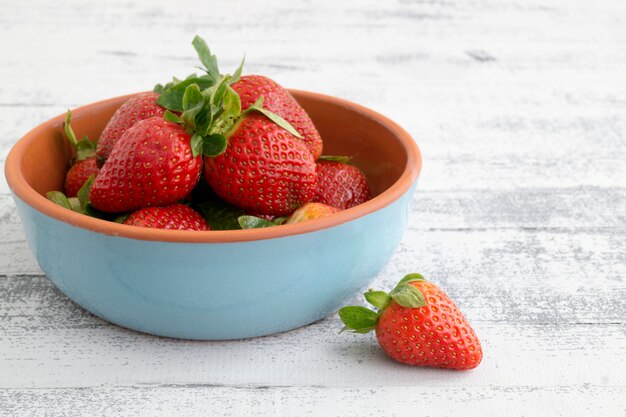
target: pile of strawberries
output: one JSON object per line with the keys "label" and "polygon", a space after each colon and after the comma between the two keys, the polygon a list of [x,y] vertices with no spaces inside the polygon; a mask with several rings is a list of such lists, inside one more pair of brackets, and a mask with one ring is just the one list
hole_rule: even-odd
{"label": "pile of strawberries", "polygon": [[65,128],[66,135],[75,148],[75,157],[66,177],[64,194],[58,191],[48,192],[48,198],[60,205],[87,215],[137,226],[185,230],[215,230],[266,227],[318,218],[358,205],[370,199],[370,191],[364,174],[345,157],[322,156],[323,141],[309,116],[288,91],[269,78],[258,75],[241,75],[243,64],[231,75],[222,75],[218,69],[217,60],[202,39],[196,36],[192,43],[207,73],[156,86],[154,92],[136,95],[127,101],[115,112],[97,141],[78,140],[70,125],[71,113],[67,117]]}
{"label": "pile of strawberries", "polygon": [[[65,192],[51,191],[46,196],[61,206],[91,216],[141,227],[200,231],[256,228],[295,223],[328,216],[370,200],[370,190],[363,172],[349,162],[349,157],[322,156],[323,141],[309,116],[288,91],[269,78],[258,75],[241,76],[243,63],[232,75],[220,75],[215,57],[202,39],[196,36],[192,42],[207,74],[177,79],[163,86],[158,84],[153,92],[136,95],[127,101],[115,112],[97,141],[78,140],[71,126],[71,111],[67,115],[64,132],[76,151],[72,165],[66,175]],[[465,370],[477,367],[483,356],[481,344],[472,328],[454,303],[441,289],[418,274],[408,274],[389,292],[368,290],[364,297],[376,310],[358,306],[342,307],[338,313],[348,332],[365,333],[374,330],[380,346],[392,359],[405,364]]]}

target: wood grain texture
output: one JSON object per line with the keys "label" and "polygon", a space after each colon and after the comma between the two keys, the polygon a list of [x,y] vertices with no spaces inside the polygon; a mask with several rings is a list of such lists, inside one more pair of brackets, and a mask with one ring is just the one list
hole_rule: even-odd
{"label": "wood grain texture", "polygon": [[[626,411],[626,402],[623,388],[584,386],[557,386],[548,388],[526,387],[507,388],[489,387],[396,387],[365,391],[351,388],[301,387],[282,387],[272,388],[265,386],[228,387],[216,386],[175,386],[136,386],[96,389],[0,390],[0,416],[23,417],[42,415],[52,417],[71,416],[121,416],[174,415],[180,417],[217,414],[224,417],[248,415],[267,417],[313,416],[340,417],[355,415],[366,417],[413,417],[419,412],[426,416],[458,417],[461,409],[464,417],[482,417],[486,415],[506,415],[512,417],[524,417],[533,415],[568,416],[622,416]],[[515,404],[524,404],[519,407],[511,407]],[[5,410],[19,410],[10,413]]]}
{"label": "wood grain texture", "polygon": [[485,362],[473,372],[459,373],[403,367],[384,359],[372,338],[336,334],[340,324],[335,316],[294,331],[269,337],[231,342],[189,342],[149,336],[121,329],[89,314],[60,294],[42,273],[27,246],[7,184],[0,180],[0,416],[123,415],[247,415],[399,416],[420,414],[436,416],[542,415],[585,416],[620,416],[626,414],[626,197],[626,48],[626,3],[621,0],[527,0],[433,1],[429,0],[281,2],[277,0],[212,3],[147,1],[92,3],[0,0],[0,80],[0,169],[13,143],[35,125],[70,108],[116,95],[145,90],[175,74],[187,75],[196,63],[189,41],[198,32],[211,43],[225,71],[234,68],[245,51],[247,72],[267,74],[284,85],[343,97],[376,109],[402,124],[415,138],[424,154],[424,167],[407,232],[393,259],[372,285],[387,288],[406,272],[419,271],[442,284],[470,319],[485,346]]}
{"label": "wood grain texture", "polygon": [[144,335],[109,324],[84,312],[50,287],[43,277],[35,284],[24,283],[20,278],[8,280],[14,282],[14,288],[2,288],[1,292],[17,296],[13,304],[20,307],[0,311],[4,318],[1,357],[5,368],[0,377],[0,388],[62,388],[71,383],[71,387],[88,387],[169,383],[180,384],[213,384],[224,385],[377,387],[382,386],[465,386],[472,385],[509,387],[595,384],[606,386],[621,386],[623,370],[626,365],[626,326],[622,323],[544,323],[506,322],[475,319],[472,323],[484,344],[485,362],[475,371],[464,373],[425,369],[419,370],[390,362],[378,348],[372,336],[338,335],[341,324],[335,316],[297,330],[272,336],[238,341],[220,342],[183,341]]}

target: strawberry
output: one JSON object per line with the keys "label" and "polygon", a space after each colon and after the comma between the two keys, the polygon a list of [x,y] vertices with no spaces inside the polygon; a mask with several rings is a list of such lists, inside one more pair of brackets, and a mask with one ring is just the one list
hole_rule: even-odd
{"label": "strawberry", "polygon": [[264,107],[268,110],[280,116],[293,126],[302,136],[301,140],[310,151],[315,160],[319,158],[322,152],[323,143],[319,134],[311,119],[306,112],[295,99],[287,90],[271,79],[260,75],[249,75],[240,77],[240,80],[232,84],[232,88],[238,93],[241,99],[241,104],[243,111],[251,106],[260,98],[264,97]]}
{"label": "strawberry", "polygon": [[134,96],[125,102],[114,114],[105,127],[100,137],[96,151],[96,157],[99,166],[102,166],[118,141],[127,130],[139,121],[153,117],[163,117],[165,109],[157,104],[158,94],[152,92],[148,92]]}
{"label": "strawberry", "polygon": [[65,177],[64,185],[66,194],[68,198],[72,198],[76,197],[79,190],[91,175],[99,173],[99,169],[96,164],[95,155],[96,143],[93,142],[85,135],[82,140],[78,140],[71,126],[71,111],[68,110],[64,126],[65,135],[74,149],[75,156],[72,160],[71,166]]}
{"label": "strawberry", "polygon": [[152,117],[138,122],[125,132],[114,147],[92,186],[89,195],[89,200],[92,206],[104,212],[125,212],[148,206],[161,206],[171,204],[184,197],[193,189],[200,175],[202,167],[201,155],[193,155],[190,141],[191,137],[182,126],[167,121],[160,117]]}
{"label": "strawberry", "polygon": [[[204,156],[204,177],[217,195],[227,202],[247,212],[278,216],[287,215],[312,198],[316,188],[315,163],[313,157],[303,142],[300,133],[283,118],[263,107],[264,101],[263,96],[243,109],[241,97],[230,85],[237,83],[241,75],[242,65],[231,75],[221,75],[217,67],[217,59],[202,39],[196,36],[192,43],[207,73],[201,77],[193,75],[182,81],[176,79],[165,87],[155,86],[161,93],[158,103],[169,110],[164,114],[168,120],[183,124],[192,135],[191,141],[194,154],[202,152]],[[173,115],[174,111],[182,111],[181,116]]]}
{"label": "strawberry", "polygon": [[66,175],[65,182],[65,192],[68,198],[76,197],[80,189],[89,178],[90,176],[99,174],[100,168],[97,166],[95,157],[91,157],[86,159],[75,162],[70,168]]}
{"label": "strawberry", "polygon": [[339,315],[345,325],[344,329],[357,333],[367,333],[374,328],[379,344],[388,356],[399,362],[411,365],[436,367],[463,370],[475,368],[481,362],[483,354],[479,340],[463,315],[452,300],[436,285],[427,281],[420,274],[407,274],[389,294],[381,291],[369,291],[365,293],[365,298],[378,309],[378,313],[361,306],[345,307],[339,310]]}
{"label": "strawberry", "polygon": [[290,93],[276,82],[266,77],[258,75],[241,76],[243,61],[239,67],[232,76],[222,76],[219,71],[216,56],[211,54],[210,50],[202,38],[196,36],[192,43],[207,74],[199,77],[193,74],[183,80],[176,79],[165,86],[159,85],[155,86],[155,91],[162,93],[157,103],[172,111],[182,111],[183,109],[179,99],[184,89],[193,83],[197,84],[201,91],[219,84],[226,78],[227,88],[238,95],[237,101],[243,111],[247,110],[260,100],[264,102],[265,110],[274,114],[283,119],[298,132],[297,138],[306,145],[315,160],[321,155],[323,146],[322,140],[310,117]]}
{"label": "strawberry", "polygon": [[290,215],[285,224],[292,224],[324,217],[326,217],[334,213],[341,211],[340,209],[320,203],[311,202],[306,204],[299,208]]}
{"label": "strawberry", "polygon": [[243,115],[237,123],[227,134],[227,146],[224,153],[215,157],[204,157],[204,177],[218,195],[227,202],[250,212],[280,216],[289,214],[312,198],[316,189],[315,163],[311,154],[303,143],[299,142],[293,135],[271,120],[265,114],[253,113]]}
{"label": "strawberry", "polygon": [[348,159],[344,157],[328,157],[324,156],[316,162],[317,168],[318,187],[315,195],[312,201],[326,204],[341,209],[347,209],[363,203],[367,201],[371,198],[370,190],[363,172],[358,168],[345,162]]}
{"label": "strawberry", "polygon": [[162,229],[189,230],[201,231],[212,230],[205,219],[197,212],[186,205],[177,203],[168,206],[160,207],[148,207],[140,209],[132,213],[124,222],[124,224],[142,227]]}

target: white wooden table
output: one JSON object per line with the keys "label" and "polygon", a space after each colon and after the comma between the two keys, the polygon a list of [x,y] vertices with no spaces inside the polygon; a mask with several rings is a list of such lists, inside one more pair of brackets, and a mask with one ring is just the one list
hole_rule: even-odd
{"label": "white wooden table", "polygon": [[476,370],[464,373],[400,366],[384,358],[372,338],[337,333],[341,325],[336,316],[285,334],[232,342],[191,342],[148,336],[111,325],[80,309],[51,285],[29,252],[7,185],[0,180],[0,416],[190,416],[195,415],[326,416],[625,416],[626,410],[626,4],[625,0],[335,1],[285,2],[276,0],[166,4],[155,1],[112,1],[95,6],[83,1],[62,2],[1,0],[0,5],[0,157],[2,165],[12,144],[33,126],[71,107],[148,88],[174,74],[185,75],[196,63],[190,41],[195,33],[203,35],[220,57],[223,69],[232,70],[246,51],[248,73],[264,73],[290,87],[323,92],[356,101],[390,116],[412,133],[423,151],[424,165],[409,228],[398,251],[373,286],[390,286],[406,272],[420,272],[444,286],[472,322],[485,347],[484,361]]}

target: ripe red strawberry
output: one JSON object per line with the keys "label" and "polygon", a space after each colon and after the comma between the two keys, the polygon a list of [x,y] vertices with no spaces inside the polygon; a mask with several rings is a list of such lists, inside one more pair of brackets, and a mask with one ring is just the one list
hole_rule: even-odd
{"label": "ripe red strawberry", "polygon": [[230,86],[240,95],[242,108],[244,110],[254,104],[260,97],[264,98],[263,104],[264,108],[278,115],[291,124],[302,137],[301,141],[307,146],[316,161],[322,153],[322,140],[311,119],[306,112],[289,92],[284,88],[274,81],[266,77],[258,75],[248,75],[241,78]]}
{"label": "ripe red strawberry", "polygon": [[173,203],[187,195],[195,186],[202,169],[202,160],[200,155],[193,157],[189,135],[181,125],[169,122],[160,117],[154,117],[149,119],[139,121],[124,133],[115,146],[94,182],[89,195],[90,204],[97,209],[106,212],[125,212],[148,206],[161,206]]}
{"label": "ripe red strawberry", "polygon": [[371,198],[370,189],[367,183],[366,178],[362,171],[358,168],[345,162],[339,162],[331,159],[335,159],[338,157],[328,157],[329,160],[320,160],[316,162],[317,168],[318,188],[312,201],[326,204],[343,210],[356,206],[365,202]]}
{"label": "ripe red strawberry", "polygon": [[68,110],[64,125],[64,129],[66,137],[71,144],[74,150],[74,156],[69,170],[66,174],[65,182],[64,183],[66,196],[70,198],[76,197],[78,192],[91,175],[98,173],[99,169],[96,164],[95,159],[95,153],[96,143],[90,141],[86,135],[79,142],[71,126],[71,111]]}
{"label": "ripe red strawberry", "polygon": [[66,175],[65,182],[65,193],[68,198],[76,197],[79,190],[90,177],[99,173],[100,169],[97,165],[95,157],[91,157],[86,159],[77,161],[70,168]]}
{"label": "ripe red strawberry", "polygon": [[186,205],[177,203],[168,206],[160,207],[148,207],[140,209],[132,213],[124,222],[124,224],[142,227],[162,229],[185,230],[205,231],[211,229],[205,219],[197,212]]}
{"label": "ripe red strawberry", "polygon": [[148,92],[132,97],[121,106],[114,114],[105,127],[99,139],[96,154],[98,165],[102,166],[117,142],[127,130],[139,121],[153,117],[163,117],[165,109],[160,106],[156,103],[159,95],[152,92]]}
{"label": "ripe red strawberry", "polygon": [[285,224],[292,224],[299,223],[305,221],[325,217],[342,210],[320,203],[311,202],[306,204],[299,208],[290,215]]}
{"label": "ripe red strawberry", "polygon": [[309,150],[291,134],[261,113],[254,112],[243,115],[227,136],[227,146],[225,152],[217,156],[204,158],[204,175],[208,183],[221,198],[234,205],[250,212],[280,216],[289,214],[312,198],[316,188],[315,162]]}
{"label": "ripe red strawberry", "polygon": [[[191,146],[193,155],[204,154],[204,176],[217,195],[227,202],[247,212],[278,216],[289,214],[313,197],[316,187],[315,161],[305,143],[300,141],[302,135],[284,119],[264,106],[264,96],[242,106],[242,99],[237,91],[230,86],[240,79],[242,67],[238,68],[233,75],[220,75],[216,58],[202,39],[196,36],[192,43],[208,74],[202,77],[192,76],[182,80],[175,80],[166,86],[156,86],[161,92],[158,103],[168,110],[163,116],[168,120],[185,126],[185,130],[191,134]],[[251,89],[245,98],[251,101]],[[283,103],[278,108],[290,107]],[[171,112],[182,112],[179,117]],[[277,97],[278,92],[269,96]],[[293,115],[291,109],[288,114]]]}
{"label": "ripe red strawberry", "polygon": [[366,300],[378,308],[378,313],[361,306],[345,307],[339,310],[339,314],[345,325],[344,330],[350,330],[357,333],[367,333],[374,328],[379,344],[388,356],[399,362],[411,365],[437,367],[461,370],[472,369],[479,365],[483,355],[480,343],[476,335],[463,315],[452,300],[436,285],[427,281],[419,274],[409,274],[402,279],[393,291],[388,294],[381,291],[369,291],[365,293]]}

